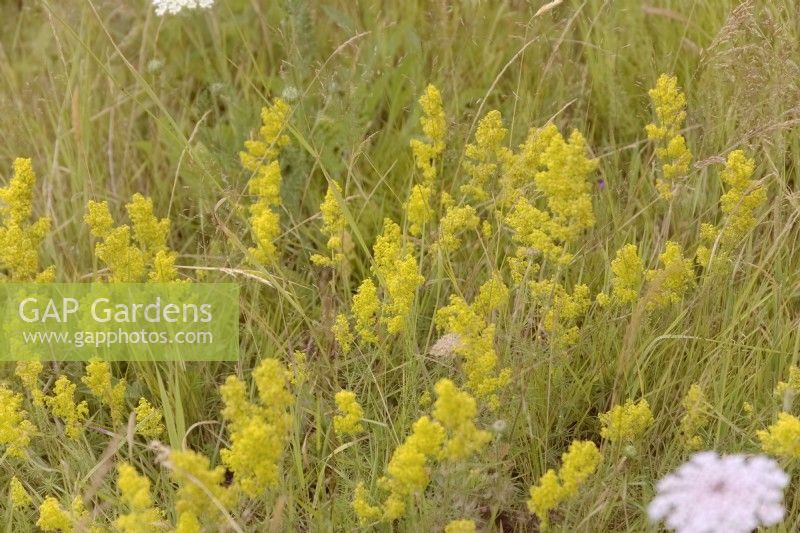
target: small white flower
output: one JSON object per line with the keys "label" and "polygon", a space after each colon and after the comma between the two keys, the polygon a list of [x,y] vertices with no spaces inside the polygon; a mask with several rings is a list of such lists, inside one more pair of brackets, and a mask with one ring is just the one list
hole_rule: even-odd
{"label": "small white flower", "polygon": [[213,4],[215,0],[151,0],[157,16],[162,16],[166,14],[177,14],[183,9],[192,9],[201,8],[205,9],[210,8]]}
{"label": "small white flower", "polygon": [[720,456],[715,452],[703,452],[693,455],[689,461],[658,482],[656,496],[647,509],[652,522],[665,521],[667,527],[679,533],[748,533],[762,526],[774,525],[782,521],[784,516],[783,492],[789,481],[788,477],[774,460],[764,456],[729,455]]}

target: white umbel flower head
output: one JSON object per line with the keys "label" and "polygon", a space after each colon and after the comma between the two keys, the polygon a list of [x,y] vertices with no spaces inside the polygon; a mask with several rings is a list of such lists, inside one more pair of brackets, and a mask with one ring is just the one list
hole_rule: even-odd
{"label": "white umbel flower head", "polygon": [[784,519],[783,492],[790,479],[774,460],[764,456],[728,455],[720,456],[714,451],[694,454],[689,461],[658,482],[656,496],[647,509],[652,522],[665,521],[667,527],[679,533],[748,533],[762,526],[776,525]]}
{"label": "white umbel flower head", "polygon": [[156,15],[161,16],[168,14],[176,14],[185,9],[192,9],[201,8],[205,9],[210,8],[213,4],[215,0],[152,0],[152,3],[155,8]]}

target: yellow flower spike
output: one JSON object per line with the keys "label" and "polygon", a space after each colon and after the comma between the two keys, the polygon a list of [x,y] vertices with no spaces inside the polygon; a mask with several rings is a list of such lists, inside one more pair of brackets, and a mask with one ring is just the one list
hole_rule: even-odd
{"label": "yellow flower spike", "polygon": [[384,221],[384,228],[382,234],[377,238],[373,248],[375,263],[373,267],[374,272],[384,284],[385,296],[382,306],[382,314],[381,319],[385,324],[389,333],[394,334],[402,332],[405,327],[405,323],[413,305],[417,289],[426,279],[421,275],[415,258],[411,251],[404,243],[399,226],[387,217]]}
{"label": "yellow flower spike", "polygon": [[364,486],[363,482],[359,482],[356,486],[351,504],[360,524],[365,525],[380,520],[383,513],[380,507],[370,504],[367,492]]}
{"label": "yellow flower spike", "polygon": [[653,416],[648,401],[643,399],[635,403],[630,399],[623,405],[617,405],[607,412],[598,416],[602,426],[600,435],[605,439],[614,444],[625,444],[639,441],[654,422]]}
{"label": "yellow flower spike", "polygon": [[352,300],[352,310],[355,320],[355,328],[362,342],[375,345],[378,341],[376,330],[380,305],[376,287],[371,279],[368,278],[363,280]]}
{"label": "yellow flower spike", "polygon": [[551,341],[553,345],[562,348],[566,348],[575,344],[579,338],[579,330],[578,323],[588,310],[591,304],[588,287],[582,284],[576,285],[571,294],[558,282],[550,280],[528,283],[532,300],[545,308],[542,324],[543,329],[552,337]]}
{"label": "yellow flower spike", "polygon": [[125,380],[119,380],[116,384],[112,385],[112,376],[110,364],[94,357],[86,366],[86,373],[81,380],[98,399],[101,404],[107,406],[110,411],[113,424],[118,425],[123,421],[124,413],[124,399],[127,386]]}
{"label": "yellow flower spike", "polygon": [[475,523],[471,520],[468,520],[454,520],[450,522],[445,526],[444,533],[475,533],[476,529]]}
{"label": "yellow flower spike", "polygon": [[472,309],[478,314],[484,316],[488,316],[494,311],[507,304],[510,292],[507,286],[503,282],[501,277],[498,273],[494,273],[493,277],[479,287],[479,293],[471,305]]}
{"label": "yellow flower spike", "polygon": [[686,292],[695,285],[693,263],[691,259],[684,257],[682,247],[678,244],[668,240],[665,247],[665,251],[658,257],[663,268],[647,270],[644,276],[650,283],[646,291],[647,302],[645,307],[649,311],[657,311],[668,307],[673,304],[680,302]]}
{"label": "yellow flower spike", "polygon": [[547,213],[535,207],[526,198],[519,198],[510,213],[506,216],[505,221],[513,231],[513,240],[520,247],[516,255],[521,258],[527,255],[522,250],[529,249],[540,255],[545,259],[559,264],[569,262],[573,257],[565,251],[563,245],[552,236],[559,232],[555,223]]}
{"label": "yellow flower spike", "polygon": [[89,227],[91,235],[98,238],[105,238],[114,227],[114,222],[109,210],[107,201],[97,202],[93,201],[89,201],[87,205],[86,213],[84,217],[84,221]]}
{"label": "yellow flower spike", "polygon": [[337,408],[341,415],[338,414],[334,416],[334,428],[337,435],[342,436],[357,435],[365,430],[360,420],[363,418],[363,410],[354,393],[345,389],[336,393],[335,400]]}
{"label": "yellow flower spike", "polygon": [[15,374],[20,380],[25,388],[31,395],[32,400],[35,406],[40,407],[44,405],[44,395],[39,384],[39,377],[43,370],[43,364],[39,361],[34,360],[32,361],[17,361],[15,369]]}
{"label": "yellow flower spike", "polygon": [[36,524],[44,532],[59,531],[62,533],[72,533],[73,529],[73,522],[69,514],[62,509],[58,501],[53,496],[47,496],[39,507],[39,517]]}
{"label": "yellow flower spike", "polygon": [[684,410],[684,414],[680,422],[680,434],[686,448],[691,451],[701,450],[705,445],[705,442],[698,432],[704,425],[708,418],[705,412],[708,402],[706,397],[701,387],[697,384],[692,384],[681,404]]}
{"label": "yellow flower spike", "polygon": [[437,174],[436,161],[441,155],[445,146],[446,121],[443,109],[441,96],[437,88],[432,85],[428,85],[424,94],[420,97],[419,102],[423,115],[420,121],[424,133],[430,142],[425,142],[414,139],[410,143],[416,166],[422,172],[424,184],[429,186],[433,184]]}
{"label": "yellow flower spike", "polygon": [[159,219],[153,215],[153,199],[147,198],[137,193],[132,196],[132,201],[126,205],[126,209],[130,218],[133,229],[133,234],[140,247],[148,257],[166,248],[166,241],[170,226],[170,222],[168,218]]}
{"label": "yellow flower spike", "polygon": [[254,371],[252,377],[258,391],[258,403],[250,402],[247,398],[244,384],[234,376],[230,376],[220,390],[225,406],[222,413],[227,422],[230,436],[230,446],[220,452],[222,461],[234,475],[234,481],[247,496],[256,497],[278,483],[280,462],[288,439],[292,420],[289,412],[295,400],[288,388],[291,375],[277,359],[264,359]]}
{"label": "yellow flower spike", "polygon": [[350,353],[354,340],[354,339],[347,316],[341,313],[336,316],[335,321],[331,329],[335,339],[340,348],[342,353],[346,355]]}
{"label": "yellow flower spike", "polygon": [[195,517],[211,520],[219,518],[221,513],[216,501],[226,508],[230,507],[235,499],[235,492],[231,488],[224,486],[225,476],[225,470],[221,465],[211,469],[208,458],[201,454],[190,450],[180,451],[171,449],[164,463],[170,470],[170,477],[179,485],[176,494],[175,510],[179,514],[192,513]]}
{"label": "yellow flower spike", "polygon": [[452,253],[457,250],[462,244],[459,234],[466,231],[474,231],[478,229],[480,222],[479,218],[474,207],[467,205],[458,207],[457,206],[449,207],[440,221],[440,236],[439,243],[444,251]]}
{"label": "yellow flower spike", "polygon": [[5,453],[10,457],[25,459],[28,455],[27,449],[31,439],[37,432],[37,428],[28,418],[27,412],[22,408],[23,398],[21,394],[12,391],[4,386],[0,386],[0,446],[6,447]]}
{"label": "yellow flower spike", "polygon": [[558,473],[550,468],[540,479],[538,483],[530,488],[530,498],[528,502],[529,511],[537,515],[541,530],[549,529],[549,513],[566,500],[575,496],[588,477],[595,473],[602,460],[602,456],[594,443],[590,441],[573,441],[570,445],[569,450],[562,455],[562,465]]}
{"label": "yellow flower spike", "polygon": [[154,256],[152,260],[152,269],[148,275],[148,281],[153,282],[168,282],[175,281],[178,277],[178,273],[175,264],[177,257],[177,253],[167,250],[159,250]]}
{"label": "yellow flower spike", "polygon": [[114,527],[124,533],[148,533],[162,530],[158,524],[164,517],[162,512],[154,506],[153,498],[150,492],[150,480],[145,476],[139,474],[134,467],[126,463],[120,463],[117,468],[118,472],[117,485],[122,500],[128,508],[128,513],[120,515],[114,522]]}
{"label": "yellow flower spike", "polygon": [[648,138],[657,142],[656,154],[662,166],[662,178],[657,180],[656,188],[663,199],[670,200],[673,196],[676,187],[688,173],[692,157],[684,137],[678,133],[683,126],[686,116],[686,98],[678,87],[676,77],[662,74],[657,81],[656,86],[648,92],[656,115],[656,122],[645,127]]}
{"label": "yellow flower spike", "polygon": [[315,264],[323,266],[337,266],[344,258],[343,249],[344,237],[346,222],[342,210],[336,197],[337,193],[340,197],[344,196],[341,188],[336,182],[330,181],[328,187],[324,200],[320,206],[323,223],[322,232],[328,237],[327,245],[330,255],[326,256],[319,254],[313,254],[310,259]]}
{"label": "yellow flower spike", "polygon": [[431,205],[431,197],[433,193],[431,186],[421,185],[418,184],[413,186],[409,194],[409,197],[405,205],[406,218],[409,224],[409,231],[412,236],[420,236],[425,225],[433,219],[433,209]]}
{"label": "yellow flower spike", "polygon": [[449,379],[441,379],[434,387],[437,397],[433,411],[433,416],[447,431],[448,437],[444,444],[440,453],[441,458],[452,460],[462,459],[479,451],[491,440],[491,434],[486,431],[478,430],[474,423],[474,419],[477,413],[477,405],[475,399],[467,393],[459,390]]}
{"label": "yellow flower spike", "polygon": [[282,149],[290,143],[290,139],[284,132],[290,108],[282,99],[276,99],[271,106],[263,107],[261,115],[262,125],[259,131],[258,139],[244,142],[246,151],[240,152],[240,161],[243,167],[252,173],[248,186],[248,192],[256,198],[250,208],[250,222],[252,235],[255,246],[250,249],[251,258],[258,263],[269,264],[277,260],[277,250],[274,243],[280,233],[280,223],[279,216],[273,209],[281,206],[280,190],[282,179],[280,165],[277,159]]}
{"label": "yellow flower spike", "polygon": [[503,127],[501,112],[493,109],[483,117],[479,123],[475,135],[475,143],[465,146],[465,157],[464,168],[471,180],[460,188],[462,193],[473,198],[478,201],[486,200],[489,196],[486,186],[491,182],[498,171],[499,165],[506,163],[511,157],[511,152],[503,143],[509,131]]}
{"label": "yellow flower spike", "polygon": [[16,282],[33,281],[52,281],[55,275],[54,266],[40,272],[40,260],[38,250],[51,224],[50,219],[45,217],[31,221],[33,189],[36,179],[30,159],[17,158],[13,164],[13,174],[7,186],[0,189],[0,265],[7,270],[9,279]]}
{"label": "yellow flower spike", "polygon": [[32,504],[32,500],[29,494],[18,478],[16,476],[12,476],[8,486],[9,497],[13,508],[18,510],[26,508]]}
{"label": "yellow flower spike", "polygon": [[148,439],[157,439],[164,433],[165,429],[163,423],[163,416],[161,412],[152,405],[149,401],[142,397],[140,398],[137,406],[134,410],[135,414],[136,432]]}
{"label": "yellow flower spike", "polygon": [[201,533],[202,529],[199,520],[195,514],[187,511],[180,514],[176,526],[174,533]]}
{"label": "yellow flower spike", "polygon": [[761,443],[762,448],[764,452],[778,456],[794,459],[800,458],[800,419],[786,412],[781,412],[778,416],[778,420],[772,425],[765,430],[761,430],[757,432],[757,437]]}
{"label": "yellow flower spike", "polygon": [[643,262],[639,255],[637,246],[633,244],[626,244],[616,252],[615,259],[611,261],[612,281],[612,289],[609,302],[619,306],[635,304],[638,300],[644,280],[645,270]]}
{"label": "yellow flower spike", "polygon": [[54,416],[61,418],[64,424],[64,430],[66,435],[73,440],[77,440],[82,433],[84,424],[88,414],[88,407],[86,401],[76,403],[74,397],[76,386],[66,376],[62,375],[58,379],[55,384],[52,396],[45,396],[45,403],[51,411]]}

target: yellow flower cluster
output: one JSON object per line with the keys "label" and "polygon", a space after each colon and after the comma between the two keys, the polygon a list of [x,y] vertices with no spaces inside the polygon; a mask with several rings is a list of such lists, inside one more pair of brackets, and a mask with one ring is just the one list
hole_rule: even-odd
{"label": "yellow flower cluster", "polygon": [[697,433],[705,424],[708,418],[706,412],[708,402],[702,388],[697,384],[692,384],[681,404],[684,410],[684,414],[680,422],[680,435],[686,448],[691,451],[702,449],[705,444],[705,440]]}
{"label": "yellow flower cluster", "polygon": [[452,206],[448,207],[440,221],[440,233],[439,244],[444,251],[449,252],[453,252],[459,248],[462,242],[458,235],[465,231],[476,231],[480,223],[480,220],[476,212],[475,208],[469,205],[463,206]]}
{"label": "yellow flower cluster", "polygon": [[554,347],[565,348],[573,345],[578,341],[579,335],[578,323],[588,310],[591,303],[588,286],[580,284],[574,286],[571,294],[565,289],[563,285],[553,280],[542,280],[529,283],[532,302],[539,304],[545,309],[541,324],[544,331],[550,336]]}
{"label": "yellow flower cluster", "polygon": [[450,522],[445,526],[444,533],[475,533],[476,529],[475,523],[471,520],[468,520],[455,520]]}
{"label": "yellow flower cluster", "polygon": [[489,196],[486,186],[494,182],[501,165],[511,158],[511,150],[502,144],[509,131],[503,126],[501,113],[496,110],[492,110],[483,117],[479,123],[475,135],[475,143],[468,144],[465,148],[465,155],[467,159],[464,164],[464,169],[470,178],[469,182],[461,187],[462,194],[473,197],[477,201],[486,200]]}
{"label": "yellow flower cluster", "polygon": [[366,491],[362,483],[357,486],[352,505],[362,525],[379,520],[390,521],[397,519],[405,515],[409,496],[423,492],[430,480],[429,465],[438,460],[455,460],[462,459],[480,451],[490,439],[490,434],[475,427],[474,421],[477,411],[475,399],[455,386],[450,380],[442,379],[434,387],[437,397],[433,410],[433,418],[423,415],[413,424],[411,433],[394,451],[386,469],[387,475],[378,481],[378,486],[389,494],[379,507],[369,503]]}
{"label": "yellow flower cluster", "polygon": [[112,421],[114,425],[120,424],[123,420],[124,414],[124,402],[127,385],[124,379],[119,380],[116,384],[112,384],[112,376],[110,363],[94,358],[86,365],[86,373],[81,380],[98,399],[102,405],[107,406],[110,410]]}
{"label": "yellow flower cluster", "polygon": [[115,227],[106,201],[100,202],[89,201],[84,219],[94,237],[102,240],[95,245],[95,256],[108,266],[110,273],[109,280],[113,282],[140,282],[146,277],[151,282],[168,282],[177,279],[177,271],[174,265],[178,255],[168,248],[166,243],[170,222],[168,218],[158,219],[154,214],[152,200],[136,193],[126,207],[132,226],[122,225]]}
{"label": "yellow flower cluster", "polygon": [[429,142],[424,142],[416,139],[409,141],[417,168],[422,172],[424,185],[433,186],[437,173],[436,162],[444,150],[445,142],[446,121],[440,93],[434,85],[430,84],[426,88],[425,93],[420,97],[419,102],[423,115],[420,120],[423,131]]}
{"label": "yellow flower cluster", "polygon": [[149,401],[142,397],[140,398],[137,406],[134,410],[135,414],[135,418],[136,430],[139,434],[148,439],[155,439],[161,436],[165,429],[162,421],[163,417],[162,413],[152,405]]}
{"label": "yellow flower cluster", "polygon": [[594,473],[602,461],[602,456],[594,443],[590,441],[573,441],[570,445],[569,450],[562,455],[562,465],[558,473],[552,469],[548,469],[540,479],[538,483],[530,488],[530,497],[528,501],[528,508],[530,512],[536,514],[539,520],[539,525],[542,530],[549,529],[549,512],[568,499],[574,497],[586,479]]}
{"label": "yellow flower cluster", "polygon": [[150,480],[145,476],[139,474],[134,467],[126,463],[119,463],[117,485],[123,502],[128,508],[129,512],[121,515],[114,521],[114,527],[124,533],[148,533],[160,531],[159,522],[163,520],[163,514],[154,504],[150,491]]}
{"label": "yellow flower cluster", "polygon": [[422,233],[423,228],[433,217],[433,209],[431,205],[431,199],[434,193],[437,173],[437,160],[441,155],[445,146],[445,119],[440,92],[432,85],[428,85],[424,94],[420,97],[419,102],[423,112],[423,116],[420,120],[424,134],[429,142],[414,139],[410,141],[411,148],[417,168],[421,171],[423,178],[423,183],[414,185],[411,190],[405,206],[406,217],[409,223],[409,232],[416,237]]}
{"label": "yellow flower cluster", "polygon": [[800,391],[800,368],[794,365],[792,365],[789,370],[789,376],[787,381],[780,381],[777,385],[774,391],[775,397],[783,401],[783,409],[788,411],[791,408],[795,398]]}
{"label": "yellow flower cluster", "polygon": [[663,267],[658,269],[651,269],[645,272],[645,277],[649,283],[645,294],[647,311],[657,311],[679,302],[688,290],[695,285],[693,264],[692,260],[683,256],[683,251],[680,245],[669,240],[665,247],[665,251],[658,257]]}
{"label": "yellow flower cluster", "polygon": [[645,129],[648,138],[657,142],[656,155],[662,166],[662,179],[658,179],[656,185],[658,191],[663,199],[669,200],[673,197],[676,187],[688,173],[692,158],[692,154],[687,147],[685,138],[678,133],[683,126],[686,116],[686,96],[678,89],[677,77],[662,74],[657,81],[656,86],[648,92],[656,114],[656,122],[647,125]]}
{"label": "yellow flower cluster", "polygon": [[253,379],[258,391],[258,403],[248,401],[244,383],[235,376],[229,376],[219,390],[225,405],[222,414],[227,422],[231,443],[230,447],[221,451],[222,462],[234,473],[234,481],[247,496],[256,497],[278,482],[279,465],[292,423],[290,411],[296,400],[288,388],[291,373],[276,359],[270,358],[263,360],[253,372]]}
{"label": "yellow flower cluster", "polygon": [[343,414],[334,416],[334,428],[336,433],[341,436],[356,435],[364,431],[361,421],[363,417],[363,410],[354,393],[345,389],[336,393],[335,400],[338,410]]}
{"label": "yellow flower cluster", "polygon": [[61,533],[71,533],[73,530],[73,522],[69,514],[62,509],[57,499],[51,496],[47,496],[43,501],[39,508],[39,517],[36,524],[40,529],[47,532],[54,531],[61,531]]}
{"label": "yellow flower cluster", "polygon": [[500,401],[496,393],[510,381],[510,370],[506,368],[498,371],[498,357],[494,347],[495,325],[487,323],[487,317],[491,312],[505,304],[508,297],[508,290],[498,277],[494,277],[481,287],[480,293],[471,306],[461,296],[451,295],[449,305],[436,311],[435,320],[437,327],[448,334],[457,335],[458,342],[453,348],[454,353],[462,357],[464,363],[463,368],[467,378],[467,387],[478,397],[486,401],[491,408],[495,409]]}
{"label": "yellow flower cluster", "polygon": [[417,289],[426,279],[420,274],[416,260],[412,252],[403,240],[400,227],[388,218],[384,220],[384,228],[382,233],[376,240],[373,249],[375,263],[373,267],[373,271],[384,285],[385,292],[381,310],[381,319],[390,334],[400,333],[404,330],[406,321],[412,307]]}
{"label": "yellow flower cluster", "polygon": [[[564,247],[576,239],[583,231],[594,226],[595,220],[591,198],[591,184],[587,178],[598,166],[597,160],[586,158],[587,147],[585,139],[577,130],[573,130],[568,140],[563,137],[555,125],[550,124],[529,135],[529,139],[521,149],[521,160],[535,165],[533,179],[537,189],[543,194],[546,200],[547,212],[537,208],[524,197],[519,198],[506,218],[506,222],[514,232],[514,240],[518,246],[512,265],[520,279],[519,272],[529,254],[527,249],[532,250],[547,260],[566,265],[573,257]],[[538,150],[538,154],[525,154],[531,150]]]}
{"label": "yellow flower cluster", "polygon": [[611,304],[618,306],[635,304],[638,299],[644,279],[644,264],[638,253],[638,247],[633,244],[626,244],[616,252],[615,259],[611,261],[612,281],[612,287],[610,295],[599,293],[596,298],[597,302],[601,305]]}
{"label": "yellow flower cluster", "polygon": [[10,500],[14,509],[22,509],[31,505],[33,503],[30,495],[20,481],[16,476],[12,476],[9,485],[8,491]]}
{"label": "yellow flower cluster", "polygon": [[24,387],[30,394],[34,405],[39,407],[43,406],[44,395],[39,384],[39,377],[43,370],[43,365],[40,361],[35,360],[31,361],[17,361],[15,369],[15,374],[21,381]]}
{"label": "yellow flower cluster", "polygon": [[31,437],[35,435],[37,430],[34,424],[28,419],[28,415],[22,407],[23,398],[21,394],[12,391],[4,386],[0,386],[0,446],[6,446],[5,455],[21,459],[27,458],[27,450]]}
{"label": "yellow flower cluster", "polygon": [[376,286],[370,278],[366,278],[362,282],[352,300],[352,310],[355,320],[355,328],[363,343],[374,344],[378,342],[378,338],[376,332],[377,322],[381,304],[378,295]]}
{"label": "yellow flower cluster", "polygon": [[343,354],[347,355],[351,350],[354,339],[347,316],[342,313],[336,315],[336,317],[331,330]]}
{"label": "yellow flower cluster", "polygon": [[76,389],[76,385],[70,381],[67,376],[62,375],[56,380],[52,396],[46,396],[43,400],[54,416],[61,418],[64,424],[64,430],[67,436],[76,441],[83,431],[83,426],[89,411],[85,400],[78,403],[75,402],[74,395]]}
{"label": "yellow flower cluster", "polygon": [[328,237],[327,245],[330,255],[326,256],[319,254],[312,255],[310,259],[315,264],[323,266],[337,266],[344,258],[344,243],[346,223],[339,201],[344,201],[343,191],[337,182],[332,181],[328,183],[328,188],[324,200],[320,206],[320,210],[323,220],[323,233]]}
{"label": "yellow flower cluster", "polygon": [[228,508],[234,503],[236,495],[234,489],[224,485],[225,477],[225,470],[222,466],[210,467],[209,459],[202,454],[189,450],[170,450],[164,464],[169,468],[171,477],[178,485],[176,496],[175,509],[179,517],[179,522],[192,521],[197,522],[201,519],[205,521],[213,521],[220,518],[221,512],[218,505]]}
{"label": "yellow flower cluster", "polygon": [[7,187],[0,189],[0,266],[6,270],[11,281],[39,281],[46,282],[53,281],[55,274],[54,266],[40,272],[40,261],[38,249],[51,225],[51,219],[44,217],[31,222],[33,189],[36,179],[30,159],[16,158],[13,164],[13,175]]}
{"label": "yellow flower cluster", "polygon": [[275,99],[271,106],[264,107],[261,112],[262,125],[257,139],[245,141],[245,151],[240,152],[240,162],[245,169],[252,173],[248,185],[248,192],[256,198],[250,207],[251,231],[255,246],[249,250],[255,262],[270,264],[276,260],[276,248],[274,242],[280,232],[280,217],[273,209],[281,206],[280,190],[282,179],[278,157],[282,149],[290,143],[290,137],[284,133],[290,108],[283,99]]}
{"label": "yellow flower cluster", "polygon": [[765,430],[761,430],[757,432],[757,437],[761,443],[763,450],[768,453],[779,456],[794,459],[800,458],[800,419],[786,412],[781,412],[778,416],[778,420],[772,425]]}
{"label": "yellow flower cluster", "polygon": [[[723,271],[723,265],[727,263],[731,254],[741,243],[746,236],[757,224],[755,213],[766,201],[766,190],[751,179],[755,166],[755,161],[746,157],[742,150],[735,150],[728,155],[727,162],[721,174],[722,181],[729,188],[722,196],[720,200],[724,220],[719,228],[710,224],[702,224],[700,237],[706,244],[699,247],[697,251],[698,263],[713,271]],[[711,247],[717,246],[713,260]]]}
{"label": "yellow flower cluster", "polygon": [[652,412],[647,401],[643,399],[636,403],[629,399],[624,405],[617,405],[607,412],[598,416],[601,423],[601,436],[612,443],[626,444],[639,440],[654,422]]}

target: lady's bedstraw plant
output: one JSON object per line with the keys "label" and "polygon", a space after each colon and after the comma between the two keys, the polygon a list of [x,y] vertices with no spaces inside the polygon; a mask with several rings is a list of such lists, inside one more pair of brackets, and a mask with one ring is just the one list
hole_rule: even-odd
{"label": "lady's bedstraw plant", "polygon": [[322,231],[328,237],[327,244],[329,255],[314,254],[309,258],[314,264],[333,267],[341,263],[344,258],[344,245],[346,233],[346,221],[337,197],[344,200],[342,188],[335,182],[330,181],[323,203],[319,206],[323,221]]}
{"label": "lady's bedstraw plant", "polygon": [[613,444],[631,444],[640,440],[655,421],[648,402],[643,399],[635,403],[630,399],[623,405],[617,405],[607,412],[598,416],[601,424],[601,437]]}
{"label": "lady's bedstraw plant", "polygon": [[53,390],[53,394],[45,397],[43,400],[54,416],[59,418],[63,421],[65,434],[70,438],[74,440],[78,439],[82,433],[86,419],[89,413],[87,402],[84,400],[76,402],[74,397],[77,386],[66,376],[62,374],[56,381]]}
{"label": "lady's bedstraw plant", "polygon": [[343,390],[336,393],[335,398],[335,402],[340,413],[334,416],[334,428],[338,436],[352,436],[357,435],[363,432],[364,428],[361,422],[363,415],[363,409],[357,400],[356,395],[351,391]]}
{"label": "lady's bedstraw plant", "polygon": [[114,526],[123,533],[148,533],[161,531],[160,525],[164,518],[163,512],[155,506],[150,490],[150,480],[145,476],[138,473],[134,467],[126,463],[120,463],[117,468],[118,473],[117,485],[122,501],[128,507],[128,512],[119,516],[114,522]]}
{"label": "lady's bedstraw plant", "polygon": [[39,248],[51,225],[50,218],[44,217],[31,221],[33,209],[32,205],[33,191],[36,180],[30,159],[17,158],[13,164],[13,175],[7,186],[0,189],[0,266],[5,272],[4,277],[11,281],[30,281],[49,282],[54,280],[56,269],[52,266],[40,271]]}
{"label": "lady's bedstraw plant", "polygon": [[245,141],[245,150],[239,153],[241,165],[252,174],[248,184],[248,192],[254,199],[250,207],[250,223],[254,246],[249,250],[253,261],[262,264],[273,264],[277,259],[277,251],[274,243],[280,232],[280,216],[275,210],[281,207],[280,191],[282,180],[280,164],[278,158],[282,149],[290,143],[290,137],[284,133],[290,108],[282,99],[275,99],[272,105],[263,108],[261,112],[262,125],[256,139]]}
{"label": "lady's bedstraw plant", "polygon": [[91,235],[101,240],[95,245],[95,256],[109,268],[109,282],[140,282],[145,280],[153,282],[168,282],[178,279],[175,264],[177,253],[169,249],[167,244],[170,222],[167,218],[158,219],[154,214],[152,200],[137,193],[132,196],[132,201],[125,206],[131,221],[131,226],[125,225],[115,226],[106,201],[99,202],[89,201],[84,219],[90,229]]}
{"label": "lady's bedstraw plant", "polygon": [[258,392],[258,402],[249,401],[244,382],[232,375],[219,390],[225,405],[222,413],[227,423],[230,436],[230,447],[221,451],[222,461],[234,475],[234,481],[244,494],[254,498],[263,494],[265,490],[275,486],[279,480],[279,467],[292,425],[291,412],[295,399],[289,388],[291,374],[278,360],[267,358],[253,372],[253,379]]}
{"label": "lady's bedstraw plant", "polygon": [[755,160],[748,158],[742,150],[735,150],[728,155],[726,164],[721,173],[721,179],[728,189],[722,196],[720,201],[723,220],[719,226],[705,223],[701,225],[700,236],[704,244],[697,248],[697,259],[702,266],[713,272],[727,271],[726,266],[730,265],[731,254],[740,246],[747,235],[757,224],[755,213],[766,203],[766,191],[756,181],[751,179],[755,166]]}
{"label": "lady's bedstraw plant", "polygon": [[82,379],[82,381],[99,401],[103,405],[109,408],[113,424],[116,426],[123,422],[124,413],[124,402],[127,385],[124,379],[119,380],[115,385],[113,382],[110,363],[95,358],[88,363],[85,370],[85,375]]}
{"label": "lady's bedstraw plant", "polygon": [[692,158],[692,154],[687,147],[685,138],[679,132],[683,127],[686,116],[686,98],[678,87],[676,77],[662,74],[657,81],[656,86],[648,92],[656,114],[656,123],[648,124],[645,129],[648,139],[656,141],[656,155],[661,165],[661,176],[656,182],[656,187],[661,197],[666,200],[671,200],[677,188],[687,176]]}
{"label": "lady's bedstraw plant", "polygon": [[22,407],[23,399],[22,395],[0,385],[0,449],[6,456],[21,459],[27,458],[27,449],[33,436],[37,434],[37,428],[28,418],[28,414]]}
{"label": "lady's bedstraw plant", "polygon": [[432,220],[434,211],[432,204],[432,199],[436,191],[437,166],[445,147],[446,122],[440,93],[434,85],[428,85],[424,93],[418,100],[423,113],[420,121],[426,140],[412,139],[410,145],[416,166],[422,175],[422,183],[414,185],[411,190],[405,207],[406,215],[411,235],[418,236],[422,233],[424,226]]}
{"label": "lady's bedstraw plant", "polygon": [[436,461],[459,461],[481,451],[492,435],[475,427],[474,419],[477,414],[477,404],[474,398],[467,393],[458,389],[450,380],[442,379],[434,387],[437,398],[433,408],[433,417],[422,416],[413,424],[411,434],[395,450],[386,468],[387,475],[378,480],[379,487],[389,493],[380,506],[369,504],[367,492],[362,482],[357,485],[352,504],[355,512],[362,524],[380,521],[393,521],[406,515],[409,498],[413,495],[423,493],[430,481],[429,467]]}

